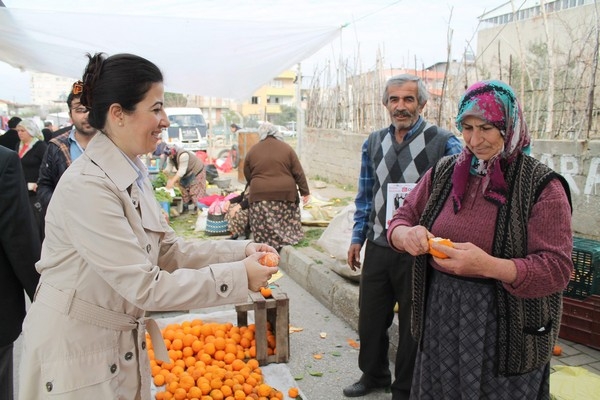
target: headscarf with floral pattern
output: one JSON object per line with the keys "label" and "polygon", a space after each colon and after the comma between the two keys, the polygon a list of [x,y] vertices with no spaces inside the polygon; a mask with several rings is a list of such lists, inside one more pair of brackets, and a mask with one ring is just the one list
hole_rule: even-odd
{"label": "headscarf with floral pattern", "polygon": [[502,151],[487,161],[478,160],[466,145],[457,159],[452,178],[453,187],[452,194],[455,212],[460,210],[470,173],[483,176],[483,196],[489,201],[499,204],[505,204],[508,187],[504,177],[504,172],[509,164],[515,160],[520,153],[529,153],[530,138],[527,126],[519,103],[512,88],[504,82],[497,80],[489,80],[475,83],[464,93],[459,102],[456,124],[458,130],[462,132],[462,121],[470,115],[484,120],[499,129],[504,140],[504,146]]}

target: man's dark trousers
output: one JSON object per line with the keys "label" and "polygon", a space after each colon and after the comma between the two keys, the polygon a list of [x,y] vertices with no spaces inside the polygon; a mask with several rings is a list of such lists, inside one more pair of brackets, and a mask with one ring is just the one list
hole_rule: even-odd
{"label": "man's dark trousers", "polygon": [[399,253],[388,247],[379,246],[367,240],[361,275],[359,304],[360,308],[359,321],[360,350],[359,357],[359,367],[363,373],[361,380],[367,386],[379,387],[389,385],[391,380],[388,355],[389,345],[388,329],[392,323],[394,315],[393,309],[396,302],[399,306],[398,315],[399,335],[395,366],[395,378],[392,383],[393,400],[403,400],[409,397],[417,349],[417,345],[410,332],[412,269],[413,257],[405,253]]}

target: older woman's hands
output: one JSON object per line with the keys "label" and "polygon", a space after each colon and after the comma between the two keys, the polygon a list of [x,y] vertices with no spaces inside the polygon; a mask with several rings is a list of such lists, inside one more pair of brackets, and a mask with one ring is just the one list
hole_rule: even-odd
{"label": "older woman's hands", "polygon": [[504,259],[495,257],[470,242],[464,243],[453,243],[453,247],[444,246],[439,244],[432,244],[432,248],[442,251],[449,257],[445,259],[434,258],[435,262],[449,273],[461,276],[479,276],[496,279],[508,284],[512,284],[516,280],[517,272],[515,263],[510,259]]}
{"label": "older woman's hands", "polygon": [[414,256],[416,256],[428,253],[429,247],[428,239],[435,236],[424,227],[419,225],[413,227],[403,226],[399,226],[394,229],[391,236],[392,244],[396,249],[406,252]]}
{"label": "older woman's hands", "polygon": [[248,288],[253,291],[259,291],[261,287],[266,287],[271,276],[278,271],[278,267],[268,267],[260,264],[258,260],[265,255],[265,252],[256,252],[252,254],[245,259],[243,261],[246,271],[248,279]]}

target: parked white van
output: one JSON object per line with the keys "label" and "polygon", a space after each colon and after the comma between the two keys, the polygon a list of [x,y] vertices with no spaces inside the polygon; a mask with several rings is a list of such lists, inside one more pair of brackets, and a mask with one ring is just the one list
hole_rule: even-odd
{"label": "parked white van", "polygon": [[189,151],[207,150],[208,146],[208,142],[206,137],[208,126],[200,108],[186,107],[166,107],[165,110],[170,122],[170,127],[165,130],[164,138],[167,144],[176,145]]}

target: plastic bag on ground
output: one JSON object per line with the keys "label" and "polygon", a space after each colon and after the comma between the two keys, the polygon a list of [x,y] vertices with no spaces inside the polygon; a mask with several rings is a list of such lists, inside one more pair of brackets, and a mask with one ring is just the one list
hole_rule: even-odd
{"label": "plastic bag on ground", "polygon": [[[352,230],[354,223],[353,216],[356,209],[354,203],[352,203],[339,212],[330,222],[317,242],[317,245],[321,247],[325,252],[331,256],[335,260],[330,264],[330,268],[339,275],[348,279],[355,281],[359,281],[360,277],[360,269],[353,272],[347,264],[347,254],[350,244],[352,236]],[[362,264],[364,260],[364,246],[362,247],[360,260]]]}
{"label": "plastic bag on ground", "polygon": [[553,371],[550,375],[550,396],[551,400],[584,400],[600,399],[600,375],[595,374],[582,367],[578,367],[562,365],[553,366]]}

